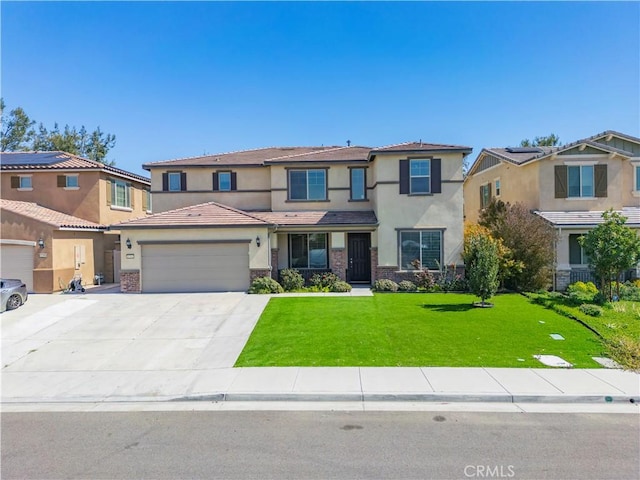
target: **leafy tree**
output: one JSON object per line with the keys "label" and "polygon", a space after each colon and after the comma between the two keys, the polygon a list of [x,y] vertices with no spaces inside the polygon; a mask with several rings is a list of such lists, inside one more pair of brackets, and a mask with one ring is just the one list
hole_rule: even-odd
{"label": "leafy tree", "polygon": [[4,100],[0,97],[0,114],[2,126],[0,140],[0,151],[21,151],[28,150],[29,146],[34,134],[33,126],[36,122],[31,120],[20,106],[10,111],[8,115],[5,115],[6,106]]}
{"label": "leafy tree", "polygon": [[550,285],[554,259],[556,234],[554,228],[543,219],[531,212],[521,203],[512,204],[493,199],[480,215],[479,224],[487,228],[493,237],[501,240],[505,247],[509,249],[516,268],[512,269],[510,274],[505,280],[506,287],[521,291],[534,291],[546,288]]}
{"label": "leafy tree", "polygon": [[549,134],[551,135],[545,136],[541,136],[535,137],[532,141],[528,139],[521,140],[520,146],[525,147],[550,146],[556,146],[560,144],[560,140],[558,136],[553,133]]}
{"label": "leafy tree", "polygon": [[498,248],[498,242],[487,232],[478,230],[468,232],[465,236],[463,256],[470,291],[481,299],[482,306],[484,306],[486,301],[496,293],[498,288],[498,274],[500,266],[500,262]]}
{"label": "leafy tree", "polygon": [[616,282],[616,292],[619,298],[620,292],[619,278],[624,271],[632,268],[640,262],[640,238],[634,230],[625,225],[627,218],[611,209],[602,213],[604,222],[594,228],[587,234],[579,238],[579,242],[584,249],[585,253],[589,258],[589,265],[595,272],[601,283],[601,292],[612,300],[612,282]]}

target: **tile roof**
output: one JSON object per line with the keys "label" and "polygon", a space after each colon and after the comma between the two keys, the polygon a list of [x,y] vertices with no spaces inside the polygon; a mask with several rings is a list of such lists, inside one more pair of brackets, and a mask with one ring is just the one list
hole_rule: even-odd
{"label": "tile roof", "polygon": [[312,152],[300,153],[266,160],[264,164],[272,164],[298,162],[318,162],[331,161],[335,162],[346,161],[367,161],[371,150],[371,147],[353,146],[346,147],[334,147]]}
{"label": "tile roof", "polygon": [[179,227],[202,227],[269,226],[268,222],[260,218],[256,215],[214,202],[200,204],[163,212],[113,225],[115,229],[128,228],[156,228]]}
{"label": "tile roof", "polygon": [[560,147],[549,147],[541,146],[539,147],[531,147],[531,150],[537,149],[539,151],[523,152],[518,152],[519,147],[511,147],[499,148],[495,147],[491,148],[484,148],[480,153],[486,152],[506,161],[518,165],[525,163],[534,159],[539,158],[559,150]]}
{"label": "tile roof", "polygon": [[373,211],[283,211],[281,212],[257,212],[253,214],[259,217],[270,223],[280,226],[324,226],[347,225],[375,226],[379,223]]}
{"label": "tile roof", "polygon": [[61,151],[53,151],[49,152],[2,152],[0,155],[0,169],[4,171],[47,170],[101,170],[110,174],[119,176],[134,180],[150,185],[150,179],[106,164]]}
{"label": "tile roof", "polygon": [[43,207],[35,203],[0,199],[0,209],[18,214],[53,226],[62,229],[77,229],[100,230],[106,230],[107,226],[99,224]]}
{"label": "tile roof", "polygon": [[471,153],[472,149],[471,147],[465,146],[442,144],[424,143],[421,141],[417,142],[407,142],[399,144],[380,147],[372,149],[372,153],[399,152],[417,152],[440,151],[459,151]]}
{"label": "tile roof", "polygon": [[612,130],[607,130],[603,132],[592,136],[578,142],[585,141],[594,141],[610,135],[614,136],[631,141],[636,143],[640,143],[640,138]]}
{"label": "tile roof", "polygon": [[[536,211],[535,213],[554,225],[567,227],[594,226],[603,223],[602,215],[604,211]],[[627,218],[626,226],[640,228],[640,207],[626,207],[621,210],[616,211]]]}

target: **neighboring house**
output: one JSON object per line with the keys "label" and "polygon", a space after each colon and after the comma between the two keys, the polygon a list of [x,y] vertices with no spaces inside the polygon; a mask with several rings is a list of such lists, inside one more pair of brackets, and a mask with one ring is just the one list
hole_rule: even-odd
{"label": "neighboring house", "polygon": [[640,138],[613,131],[606,132],[560,147],[526,147],[486,148],[482,150],[470,169],[464,183],[465,209],[465,221],[472,223],[477,222],[480,212],[493,198],[512,203],[520,202],[553,225],[558,232],[554,285],[555,289],[564,290],[571,282],[592,279],[587,260],[578,242],[579,237],[601,222],[602,212],[612,208],[628,217],[628,225],[633,228],[640,228]]}
{"label": "neighboring house", "polygon": [[128,292],[246,290],[254,277],[268,275],[277,278],[281,269],[296,268],[307,277],[316,272],[331,271],[346,281],[370,284],[376,279],[387,278],[398,280],[413,277],[411,262],[417,259],[430,269],[437,270],[444,264],[460,266],[463,236],[462,185],[462,161],[472,151],[469,147],[412,142],[381,148],[357,147],[298,147],[266,148],[145,164],[150,173],[155,215],[118,224],[128,248],[122,252],[121,289]]}
{"label": "neighboring house", "polygon": [[[90,223],[93,228],[100,228],[102,239],[94,245],[98,250],[91,254],[91,271],[87,262],[82,270],[84,283],[92,282],[95,274],[102,273],[106,282],[118,281],[120,253],[119,232],[106,229],[109,225],[131,219],[147,216],[151,211],[150,179],[114,167],[63,152],[3,152],[0,156],[0,195],[3,200],[34,204]],[[17,222],[8,228],[3,215],[2,222],[1,244],[3,252],[8,252],[4,245],[15,245],[14,241],[37,242],[41,236],[34,237],[32,229],[26,225],[21,231]],[[34,263],[30,268],[34,269],[34,291],[38,292],[59,290],[59,278],[40,282],[37,278],[43,274],[40,269],[47,268],[61,270],[54,264],[45,267],[37,255],[45,254],[36,247]],[[8,264],[0,265],[2,275],[14,277],[20,272],[28,270],[28,256],[26,252],[22,259],[23,264],[16,270]],[[60,273],[60,281],[68,283],[67,273]],[[71,245],[68,254],[71,259],[75,254]]]}

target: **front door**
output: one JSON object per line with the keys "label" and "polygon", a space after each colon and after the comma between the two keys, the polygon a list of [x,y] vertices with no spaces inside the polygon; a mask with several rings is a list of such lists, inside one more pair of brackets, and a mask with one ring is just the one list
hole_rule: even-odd
{"label": "front door", "polygon": [[349,282],[363,282],[370,283],[371,279],[371,272],[370,233],[348,233],[348,263],[347,278]]}

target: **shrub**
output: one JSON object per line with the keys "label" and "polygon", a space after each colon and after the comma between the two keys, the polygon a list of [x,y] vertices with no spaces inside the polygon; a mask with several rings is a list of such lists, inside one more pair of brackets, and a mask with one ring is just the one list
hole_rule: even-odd
{"label": "shrub", "polygon": [[597,317],[601,316],[603,312],[602,308],[596,305],[588,304],[583,304],[579,306],[580,311],[587,315],[595,317]]}
{"label": "shrub", "polygon": [[640,287],[634,283],[629,281],[620,285],[620,295],[619,300],[637,301],[636,302],[640,301]]}
{"label": "shrub", "polygon": [[331,288],[337,282],[341,281],[339,277],[335,274],[330,272],[326,272],[324,273],[318,273],[313,275],[310,280],[311,285],[321,290],[327,290]]}
{"label": "shrub", "polygon": [[408,292],[413,292],[417,290],[417,286],[412,282],[407,280],[403,280],[405,281],[401,281],[398,285],[398,290]]}
{"label": "shrub", "polygon": [[285,291],[289,291],[300,290],[304,287],[304,279],[297,269],[283,269],[280,273],[281,277],[282,286]]}
{"label": "shrub", "polygon": [[610,340],[606,340],[606,344],[609,350],[612,359],[630,369],[636,371],[640,371],[640,340],[630,338],[622,336],[618,336]]}
{"label": "shrub", "polygon": [[249,293],[254,294],[268,294],[273,293],[275,294],[284,292],[284,290],[280,284],[276,281],[270,277],[258,277],[253,281],[249,290]]}
{"label": "shrub", "polygon": [[584,283],[584,282],[579,281],[572,284],[567,288],[567,292],[570,302],[576,305],[580,305],[586,303],[594,303],[595,298],[598,293],[597,287],[591,282]]}
{"label": "shrub", "polygon": [[380,280],[376,280],[374,284],[374,290],[382,292],[396,292],[399,287],[397,283],[391,280],[387,279],[382,279]]}
{"label": "shrub", "polygon": [[351,285],[346,282],[342,281],[338,281],[330,286],[330,291],[333,292],[350,292],[352,289]]}
{"label": "shrub", "polygon": [[412,264],[417,271],[414,274],[414,282],[417,287],[424,290],[429,291],[433,288],[435,284],[435,280],[433,274],[427,270],[422,270],[419,260],[415,260]]}

